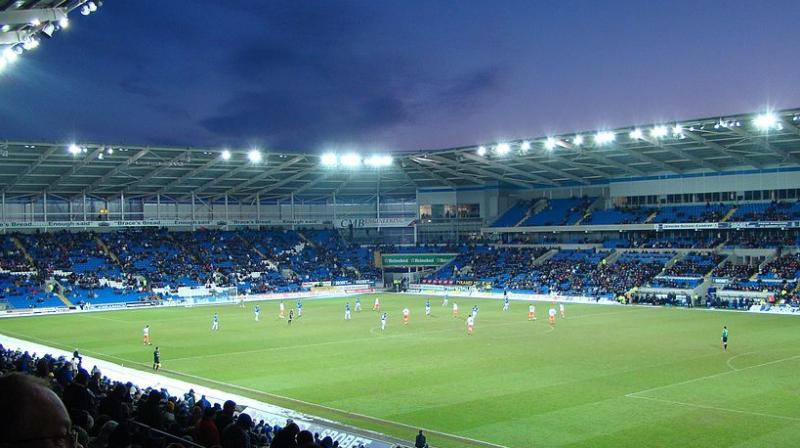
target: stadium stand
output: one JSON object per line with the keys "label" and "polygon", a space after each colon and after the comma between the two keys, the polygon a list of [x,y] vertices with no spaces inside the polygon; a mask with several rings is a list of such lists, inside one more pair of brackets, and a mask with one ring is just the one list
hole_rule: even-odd
{"label": "stadium stand", "polygon": [[[58,407],[45,414],[43,407],[53,404],[38,397],[36,390],[40,387],[54,391],[68,413],[60,418],[69,419],[79,446],[100,448],[135,446],[157,448],[170,446],[215,447],[265,447],[286,448],[297,447],[299,443],[328,448],[335,446],[332,438],[317,439],[308,431],[301,432],[297,425],[289,420],[282,426],[277,422],[253,421],[247,412],[236,415],[237,404],[229,400],[221,404],[209,402],[205,396],[197,396],[192,389],[176,396],[162,388],[113,381],[103,375],[97,367],[87,370],[81,363],[82,358],[67,359],[44,354],[40,355],[5,348],[0,345],[0,390],[6,397],[16,396],[19,401],[32,402],[38,405],[31,411],[24,407],[18,407],[19,412],[35,412],[36,417],[27,414],[23,418],[36,418],[42,415],[61,415]],[[59,423],[46,421],[39,428],[43,431],[51,424]],[[24,434],[30,438],[35,438],[36,434]],[[24,426],[32,431],[33,426]]]}
{"label": "stadium stand", "polygon": [[585,214],[588,207],[593,203],[596,198],[571,198],[569,199],[557,199],[549,200],[545,208],[538,213],[531,215],[520,224],[522,226],[544,226],[573,225],[580,221]]}

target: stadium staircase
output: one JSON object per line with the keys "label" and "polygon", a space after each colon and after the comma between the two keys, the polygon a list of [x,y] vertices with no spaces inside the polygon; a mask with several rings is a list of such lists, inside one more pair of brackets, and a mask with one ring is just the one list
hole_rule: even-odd
{"label": "stadium staircase", "polygon": [[720,221],[721,222],[727,222],[736,212],[738,208],[734,206],[730,209]]}
{"label": "stadium staircase", "polygon": [[237,233],[235,236],[239,239],[248,247],[258,255],[262,260],[266,261],[267,265],[272,269],[278,271],[278,266],[273,261],[262,252],[249,240],[244,238],[244,237]]}
{"label": "stadium staircase", "polygon": [[644,223],[650,223],[655,219],[658,214],[658,210],[656,209],[645,219]]}
{"label": "stadium staircase", "polygon": [[528,220],[529,217],[539,213],[547,207],[548,201],[546,198],[541,198],[536,200],[528,210],[526,214],[522,217],[523,218],[514,225],[517,226],[524,222]]}
{"label": "stadium staircase", "polygon": [[298,236],[305,244],[310,246],[316,249],[320,249],[319,245],[307,237],[304,233],[300,231],[295,231]]}
{"label": "stadium staircase", "polygon": [[682,260],[682,259],[686,257],[687,254],[678,252],[674,257],[665,263],[664,267],[662,271],[663,272]]}
{"label": "stadium staircase", "polygon": [[110,249],[105,243],[99,236],[95,236],[95,240],[98,246],[106,255],[108,257],[116,264],[121,267],[122,265],[117,255],[113,252]]}
{"label": "stadium staircase", "polygon": [[[623,253],[622,251],[614,250],[608,256],[604,258],[605,262],[606,265],[610,265],[614,263],[620,258]],[[602,265],[602,260],[601,263]]]}
{"label": "stadium staircase", "polygon": [[70,307],[75,307],[68,299],[64,294],[65,287],[61,285],[59,281],[55,279],[51,279],[47,281],[47,285],[51,288],[53,292],[65,306]]}
{"label": "stadium staircase", "polygon": [[560,251],[557,249],[550,249],[542,255],[535,259],[532,263],[534,266],[543,264],[545,262],[557,254]]}
{"label": "stadium staircase", "polygon": [[601,209],[604,201],[604,198],[598,197],[595,201],[586,208],[583,215],[574,225],[581,225],[586,218],[591,217],[592,211],[596,210]]}
{"label": "stadium staircase", "polygon": [[18,238],[14,237],[11,238],[11,239],[13,243],[20,251],[32,267],[33,267],[37,266],[34,260],[30,255],[26,249],[24,245]]}

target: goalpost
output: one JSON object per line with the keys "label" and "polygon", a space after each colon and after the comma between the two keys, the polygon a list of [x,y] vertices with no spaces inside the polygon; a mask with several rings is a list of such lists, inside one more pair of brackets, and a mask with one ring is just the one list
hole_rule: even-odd
{"label": "goalpost", "polygon": [[198,305],[221,304],[234,304],[238,303],[245,298],[245,295],[239,293],[237,287],[226,287],[224,288],[218,288],[197,290],[197,294],[192,294],[183,298],[185,308],[186,307],[192,307]]}

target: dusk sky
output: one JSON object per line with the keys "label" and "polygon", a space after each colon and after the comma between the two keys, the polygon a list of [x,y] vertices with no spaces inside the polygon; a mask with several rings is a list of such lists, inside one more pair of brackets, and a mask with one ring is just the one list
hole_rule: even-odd
{"label": "dusk sky", "polygon": [[27,54],[0,76],[0,140],[71,141],[148,145],[246,148],[255,144],[267,150],[314,152],[344,147],[377,150],[433,149],[564,132],[757,111],[768,105],[776,109],[800,107],[800,60],[795,53],[800,39],[800,2],[794,1],[459,1],[365,1],[361,2],[206,0],[107,0],[102,8],[87,18],[74,11],[71,27]]}

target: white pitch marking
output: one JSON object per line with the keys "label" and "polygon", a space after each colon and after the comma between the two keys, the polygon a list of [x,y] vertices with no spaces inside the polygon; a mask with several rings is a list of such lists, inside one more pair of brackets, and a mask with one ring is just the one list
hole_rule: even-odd
{"label": "white pitch marking", "polygon": [[644,393],[662,389],[691,383],[704,380],[718,377],[734,373],[784,362],[793,360],[800,359],[800,355],[797,355],[789,357],[741,368],[734,370],[727,370],[723,372],[674,383],[660,386],[626,394],[625,397],[638,398],[642,398],[638,396]]}
{"label": "white pitch marking", "polygon": [[634,395],[629,394],[625,396],[628,398],[640,399],[688,407],[734,413],[780,419],[795,421],[800,421],[800,418],[796,417],[749,411],[698,404],[675,401],[651,397]]}

